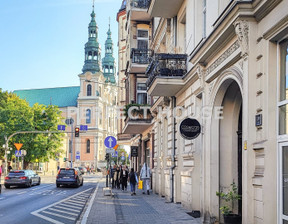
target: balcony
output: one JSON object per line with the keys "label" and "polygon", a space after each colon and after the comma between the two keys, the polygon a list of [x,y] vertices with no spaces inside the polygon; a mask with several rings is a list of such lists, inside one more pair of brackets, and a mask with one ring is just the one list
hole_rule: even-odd
{"label": "balcony", "polygon": [[152,126],[152,119],[153,119],[152,115],[150,111],[150,106],[145,105],[133,104],[127,104],[124,109],[126,118],[125,121],[125,125],[123,129],[123,133],[126,134],[140,134],[142,133]]}
{"label": "balcony", "polygon": [[148,12],[148,8],[150,4],[150,0],[131,0],[130,3],[130,12],[131,20],[138,21],[148,21],[150,18]]}
{"label": "balcony", "polygon": [[149,7],[148,12],[151,18],[154,17],[172,18],[176,16],[182,5],[184,1],[185,0],[151,0],[150,6]]}
{"label": "balcony", "polygon": [[149,63],[149,59],[151,55],[151,50],[145,49],[137,49],[133,48],[131,51],[131,56],[130,54],[131,60],[130,73],[145,73],[147,66]]}
{"label": "balcony", "polygon": [[117,141],[119,142],[123,142],[128,141],[134,136],[130,134],[128,134],[118,133],[117,136]]}
{"label": "balcony", "polygon": [[162,54],[157,54],[153,57],[151,62],[148,66],[146,72],[148,78],[146,82],[148,89],[148,94],[152,96],[173,96],[183,87],[184,83],[183,78],[187,71],[186,61],[187,61],[187,54],[166,54],[160,53]]}

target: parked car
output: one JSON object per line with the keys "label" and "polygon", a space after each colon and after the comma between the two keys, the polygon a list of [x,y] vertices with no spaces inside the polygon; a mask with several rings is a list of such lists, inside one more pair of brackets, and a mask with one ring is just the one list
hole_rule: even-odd
{"label": "parked car", "polygon": [[41,180],[40,176],[33,171],[31,170],[13,170],[5,177],[4,184],[5,188],[9,189],[11,185],[12,186],[23,186],[30,187],[33,185],[40,185],[41,181]]}
{"label": "parked car", "polygon": [[83,183],[84,179],[81,172],[78,168],[60,168],[56,178],[56,187],[60,187],[62,185],[72,185],[77,187],[82,186],[83,186]]}
{"label": "parked car", "polygon": [[78,169],[79,169],[82,174],[83,174],[87,173],[87,169],[84,167],[74,167]]}

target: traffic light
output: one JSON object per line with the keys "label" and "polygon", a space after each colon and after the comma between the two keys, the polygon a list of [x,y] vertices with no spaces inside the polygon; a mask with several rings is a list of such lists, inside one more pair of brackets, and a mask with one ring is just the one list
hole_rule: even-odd
{"label": "traffic light", "polygon": [[75,137],[79,137],[79,128],[75,128]]}
{"label": "traffic light", "polygon": [[105,158],[106,161],[109,161],[109,153],[106,153]]}

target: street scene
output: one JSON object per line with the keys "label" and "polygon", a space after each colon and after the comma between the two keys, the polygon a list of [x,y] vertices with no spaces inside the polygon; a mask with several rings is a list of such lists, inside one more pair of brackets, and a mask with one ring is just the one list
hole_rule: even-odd
{"label": "street scene", "polygon": [[7,224],[115,224],[149,223],[170,224],[288,224],[288,28],[288,0],[36,0],[12,0],[0,2],[0,223]]}

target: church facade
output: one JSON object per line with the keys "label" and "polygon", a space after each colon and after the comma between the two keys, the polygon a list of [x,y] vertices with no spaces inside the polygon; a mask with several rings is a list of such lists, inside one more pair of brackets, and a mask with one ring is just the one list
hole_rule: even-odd
{"label": "church facade", "polygon": [[[91,15],[91,19],[88,29],[88,41],[85,45],[85,60],[82,73],[78,75],[81,86],[40,89],[18,90],[14,91],[19,97],[28,101],[31,106],[37,103],[47,105],[53,105],[58,106],[62,113],[64,121],[68,121],[66,127],[66,136],[63,140],[66,153],[63,158],[58,160],[58,166],[62,167],[70,166],[71,159],[74,166],[87,166],[94,168],[100,168],[105,166],[105,153],[104,139],[108,136],[117,136],[117,130],[116,110],[117,100],[117,91],[116,64],[113,55],[113,42],[111,36],[110,23],[107,34],[107,38],[105,44],[105,56],[101,59],[101,48],[98,39],[98,27],[95,18],[94,7]],[[83,125],[87,126],[87,130],[80,130],[79,137],[75,137],[75,130]]]}

